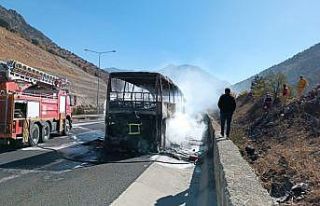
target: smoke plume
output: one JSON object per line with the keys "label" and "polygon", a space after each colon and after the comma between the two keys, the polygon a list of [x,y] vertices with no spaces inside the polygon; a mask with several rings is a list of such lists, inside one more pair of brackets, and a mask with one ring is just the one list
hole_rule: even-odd
{"label": "smoke plume", "polygon": [[193,140],[201,140],[207,128],[207,126],[203,120],[203,114],[217,109],[217,101],[225,86],[229,85],[213,77],[208,73],[198,67],[187,65],[177,66],[171,65],[160,71],[165,75],[172,79],[179,87],[184,94],[185,102],[185,113],[179,112],[172,118],[167,121],[166,136],[167,139],[170,143],[182,146]]}

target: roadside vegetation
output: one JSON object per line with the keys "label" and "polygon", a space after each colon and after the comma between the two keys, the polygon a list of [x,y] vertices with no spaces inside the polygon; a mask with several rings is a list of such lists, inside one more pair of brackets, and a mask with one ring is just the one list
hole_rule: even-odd
{"label": "roadside vegetation", "polygon": [[[295,98],[294,86],[289,87],[292,93],[286,102],[281,101],[282,96],[281,91],[282,85],[287,83],[284,75],[280,73],[276,74],[272,74],[265,78],[259,77],[255,77],[252,83],[251,91],[240,94],[237,99],[238,108],[235,115],[234,120],[235,124],[232,133],[231,138],[235,144],[239,147],[242,154],[252,166],[261,180],[263,185],[275,200],[283,205],[319,205],[320,201],[320,153],[319,149],[320,141],[320,85],[312,90],[300,99]],[[266,108],[264,103],[266,94],[272,96],[272,103],[270,107]]]}

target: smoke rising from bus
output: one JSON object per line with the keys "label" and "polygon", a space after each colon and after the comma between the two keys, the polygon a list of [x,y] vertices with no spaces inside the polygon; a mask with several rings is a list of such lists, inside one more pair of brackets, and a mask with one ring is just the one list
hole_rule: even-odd
{"label": "smoke rising from bus", "polygon": [[183,145],[191,140],[201,140],[203,136],[204,132],[206,132],[207,126],[203,120],[203,114],[217,109],[217,101],[223,90],[226,85],[225,83],[213,77],[209,74],[198,67],[186,65],[178,66],[171,65],[162,70],[162,73],[166,75],[175,82],[183,92],[185,100],[185,107],[184,112],[178,112],[175,117],[167,121],[166,136],[167,140],[173,144]]}

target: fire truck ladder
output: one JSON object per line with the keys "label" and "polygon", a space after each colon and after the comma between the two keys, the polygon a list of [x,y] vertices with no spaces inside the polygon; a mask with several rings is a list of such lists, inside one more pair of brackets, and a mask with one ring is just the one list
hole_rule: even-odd
{"label": "fire truck ladder", "polygon": [[59,78],[60,77],[55,76],[26,65],[20,62],[13,60],[8,62],[7,63],[7,68],[6,75],[8,80],[20,80],[34,84],[40,82],[48,85],[57,86],[65,85],[70,83],[68,80]]}

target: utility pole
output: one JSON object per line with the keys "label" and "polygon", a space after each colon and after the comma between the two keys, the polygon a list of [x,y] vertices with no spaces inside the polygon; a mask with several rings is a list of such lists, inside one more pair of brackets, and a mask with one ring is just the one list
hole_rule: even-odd
{"label": "utility pole", "polygon": [[100,87],[99,89],[100,85],[100,76],[101,64],[100,66],[101,60],[101,56],[104,54],[108,53],[112,53],[116,52],[116,50],[104,51],[97,51],[88,49],[84,49],[84,51],[93,53],[98,54],[98,70],[97,77],[98,75],[97,85],[98,83],[96,103],[97,109],[97,114],[101,113],[100,112],[99,105],[99,93]]}

